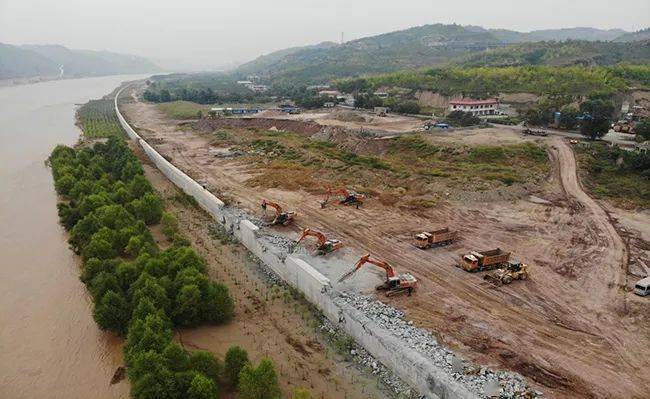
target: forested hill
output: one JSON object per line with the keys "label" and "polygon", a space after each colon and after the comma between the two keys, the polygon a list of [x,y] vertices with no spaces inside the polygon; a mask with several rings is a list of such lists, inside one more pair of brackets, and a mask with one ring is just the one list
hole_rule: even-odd
{"label": "forested hill", "polygon": [[0,79],[23,78],[41,76],[45,77],[58,76],[63,67],[64,76],[76,77],[85,76],[98,76],[116,74],[124,74],[153,72],[159,69],[156,65],[144,58],[135,56],[115,53],[80,50],[72,50],[60,45],[33,45],[15,46],[0,43]]}
{"label": "forested hill", "polygon": [[639,64],[646,64],[650,62],[650,40],[642,41],[635,41],[627,43],[595,41],[579,41],[572,40],[561,42],[541,42],[514,44],[501,48],[491,49],[454,60],[452,63],[461,66],[512,66],[535,65],[560,66],[580,65],[587,66],[608,66],[620,63]]}
{"label": "forested hill", "polygon": [[481,61],[494,66],[511,65],[611,65],[619,62],[648,63],[648,42],[634,42],[628,45],[612,43],[614,39],[624,37],[627,33],[622,30],[602,30],[591,28],[551,29],[524,33],[507,30],[490,29],[474,26],[432,24],[360,39],[341,44],[328,43],[320,45],[288,49],[266,55],[241,66],[235,72],[240,75],[257,74],[278,81],[286,80],[296,83],[323,83],[335,78],[388,72],[405,69],[453,64],[479,65]]}
{"label": "forested hill", "polygon": [[324,81],[337,77],[369,73],[387,72],[400,69],[413,68],[443,63],[452,58],[488,48],[501,45],[500,41],[489,32],[476,32],[457,25],[448,25],[437,24],[421,26],[352,41],[338,45],[308,47],[277,58],[273,54],[262,57],[241,66],[237,71],[243,73],[253,72],[278,78],[288,77],[293,80],[310,81]]}

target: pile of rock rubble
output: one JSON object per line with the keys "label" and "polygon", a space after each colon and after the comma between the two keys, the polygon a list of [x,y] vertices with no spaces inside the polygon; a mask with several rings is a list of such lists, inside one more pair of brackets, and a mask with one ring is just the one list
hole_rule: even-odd
{"label": "pile of rock rubble", "polygon": [[430,332],[414,326],[412,322],[405,320],[404,313],[369,296],[358,295],[346,292],[342,292],[339,297],[340,300],[361,311],[380,326],[400,338],[405,345],[433,361],[435,365],[446,371],[450,377],[466,386],[470,391],[476,393],[480,397],[488,397],[495,396],[503,398],[543,398],[542,393],[529,388],[522,376],[516,373],[504,371],[494,371],[487,368],[474,365],[438,344],[437,340]]}

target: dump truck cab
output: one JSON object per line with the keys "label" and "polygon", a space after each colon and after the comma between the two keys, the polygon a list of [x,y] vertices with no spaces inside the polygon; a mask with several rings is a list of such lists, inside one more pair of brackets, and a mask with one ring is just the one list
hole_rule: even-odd
{"label": "dump truck cab", "polygon": [[416,234],[413,242],[414,246],[419,247],[417,248],[425,249],[429,247],[430,238],[431,234],[427,232],[421,232],[423,233]]}
{"label": "dump truck cab", "polygon": [[473,251],[472,253],[465,255],[461,258],[461,262],[460,265],[464,270],[469,271],[474,271],[479,269],[480,267],[478,253],[474,252]]}

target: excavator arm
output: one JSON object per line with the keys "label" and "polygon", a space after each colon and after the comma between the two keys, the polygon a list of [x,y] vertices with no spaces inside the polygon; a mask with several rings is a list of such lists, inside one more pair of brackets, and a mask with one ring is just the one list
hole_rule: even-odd
{"label": "excavator arm", "polygon": [[276,213],[276,215],[280,215],[282,212],[283,211],[281,206],[279,204],[263,199],[261,205],[261,206],[265,211],[268,205],[269,206],[275,209]]}
{"label": "excavator arm", "polygon": [[395,276],[394,268],[388,263],[384,261],[378,260],[370,259],[370,254],[366,254],[359,259],[352,270],[340,277],[338,281],[341,282],[353,275],[357,271],[367,263],[369,263],[379,267],[385,270],[387,280]]}
{"label": "excavator arm", "polygon": [[306,228],[303,232],[299,239],[296,241],[299,243],[308,236],[312,236],[316,238],[318,242],[319,247],[323,246],[327,240],[326,236],[323,234],[317,231],[307,228]]}

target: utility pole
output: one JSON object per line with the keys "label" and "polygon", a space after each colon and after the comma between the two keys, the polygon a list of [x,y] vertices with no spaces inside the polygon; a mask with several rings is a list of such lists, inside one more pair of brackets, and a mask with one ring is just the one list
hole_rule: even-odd
{"label": "utility pole", "polygon": [[344,32],[341,32],[341,35],[340,44],[343,44],[344,42]]}

